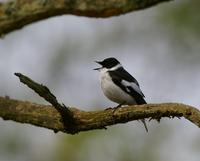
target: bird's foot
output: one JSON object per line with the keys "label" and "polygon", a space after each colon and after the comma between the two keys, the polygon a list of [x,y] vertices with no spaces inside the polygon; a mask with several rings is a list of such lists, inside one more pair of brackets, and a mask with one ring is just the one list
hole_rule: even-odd
{"label": "bird's foot", "polygon": [[125,102],[124,102],[120,104],[115,107],[111,108],[113,107],[109,107],[105,109],[105,111],[113,109],[114,111],[123,105]]}
{"label": "bird's foot", "polygon": [[125,102],[122,103],[117,106],[113,108],[113,113],[114,115],[115,111],[123,105],[124,105]]}
{"label": "bird's foot", "polygon": [[119,106],[114,107],[114,109],[117,109],[126,103],[124,102],[121,103],[117,105]]}
{"label": "bird's foot", "polygon": [[105,111],[110,110],[114,108],[111,107],[109,107],[104,110]]}

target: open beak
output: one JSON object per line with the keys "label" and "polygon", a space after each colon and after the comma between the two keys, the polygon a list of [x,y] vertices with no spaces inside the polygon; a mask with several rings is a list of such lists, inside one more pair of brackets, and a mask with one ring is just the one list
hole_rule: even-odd
{"label": "open beak", "polygon": [[[101,67],[93,69],[94,70],[99,70],[103,68]],[[101,65],[101,62],[99,61],[94,61],[97,63]]]}

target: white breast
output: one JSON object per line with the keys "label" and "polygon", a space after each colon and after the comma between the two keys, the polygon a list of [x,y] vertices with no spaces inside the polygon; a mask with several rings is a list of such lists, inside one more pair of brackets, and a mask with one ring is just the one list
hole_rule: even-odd
{"label": "white breast", "polygon": [[100,70],[100,75],[101,87],[103,92],[107,98],[114,102],[121,104],[121,103],[125,104],[129,104],[131,105],[136,104],[136,103],[133,97],[126,93],[119,87],[116,85],[115,85],[107,71],[108,70],[104,68]]}

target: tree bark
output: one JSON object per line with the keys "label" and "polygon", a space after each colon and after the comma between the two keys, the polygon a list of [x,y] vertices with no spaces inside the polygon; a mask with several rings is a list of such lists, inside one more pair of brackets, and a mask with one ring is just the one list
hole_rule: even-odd
{"label": "tree bark", "polygon": [[96,129],[106,129],[107,126],[114,125],[120,123],[124,123],[135,120],[147,118],[158,119],[162,117],[167,117],[171,118],[176,117],[183,117],[187,119],[199,127],[200,127],[200,111],[193,107],[187,105],[176,103],[149,104],[121,107],[115,110],[113,109],[109,109],[101,111],[88,111],[88,112],[75,108],[70,107],[69,109],[73,112],[73,115],[75,120],[75,124],[73,124],[73,128],[69,127],[63,125],[62,118],[58,111],[54,107],[49,105],[45,105],[37,104],[26,101],[22,101],[11,99],[7,97],[0,97],[0,116],[5,120],[11,120],[16,121],[22,123],[26,123],[46,128],[51,129],[57,132],[60,131],[71,134],[74,134],[82,131],[86,131]]}
{"label": "tree bark", "polygon": [[[163,117],[167,117],[171,118],[176,117],[184,117],[199,127],[200,127],[200,111],[197,109],[188,105],[176,103],[148,104],[122,107],[115,109],[109,109],[101,111],[84,111],[77,108],[67,107],[57,102],[56,97],[50,92],[48,88],[35,82],[19,73],[16,73],[20,80],[54,106],[37,104],[26,101],[22,101],[11,99],[8,97],[0,97],[0,116],[5,120],[13,120],[22,123],[26,123],[54,130],[56,132],[60,131],[71,134],[74,134],[82,131],[86,131],[96,129],[106,129],[107,126],[114,125],[120,123],[124,123],[135,120],[147,118],[159,120]],[[164,1],[171,1],[169,0],[109,0],[105,1],[101,0],[59,0],[55,1],[51,0],[17,0],[9,2],[0,3],[0,36],[20,28],[30,23],[58,15],[69,14],[92,17],[107,17],[114,16],[149,7]]]}
{"label": "tree bark", "polygon": [[33,103],[26,101],[22,101],[11,99],[8,97],[0,97],[0,116],[5,120],[11,120],[23,123],[27,123],[46,128],[54,130],[56,132],[61,131],[66,133],[73,134],[83,131],[86,131],[96,129],[106,129],[107,126],[114,125],[120,123],[125,123],[130,121],[148,118],[155,119],[159,121],[163,117],[167,117],[171,118],[178,117],[183,117],[189,120],[193,123],[200,127],[200,111],[197,109],[188,105],[173,103],[153,104],[135,105],[117,108],[109,108],[105,110],[101,111],[90,111],[86,112],[77,108],[67,107],[63,104],[59,103],[56,98],[47,87],[34,81],[28,77],[20,73],[14,73],[20,80],[20,81],[26,85],[54,106],[46,105],[41,105]]}
{"label": "tree bark", "polygon": [[0,37],[10,32],[20,28],[31,23],[51,17],[65,14],[69,14],[81,16],[94,17],[106,17],[115,16],[133,11],[142,9],[147,8],[162,2],[170,1],[172,0],[54,0],[16,0],[12,1],[0,3]]}

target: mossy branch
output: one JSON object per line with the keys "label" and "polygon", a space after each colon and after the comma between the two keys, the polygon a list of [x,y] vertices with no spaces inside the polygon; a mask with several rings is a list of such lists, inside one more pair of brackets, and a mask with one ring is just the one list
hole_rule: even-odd
{"label": "mossy branch", "polygon": [[63,104],[61,105],[57,100],[57,99],[50,91],[47,87],[32,80],[26,76],[20,73],[15,73],[16,76],[19,77],[20,81],[25,84],[30,88],[33,90],[47,101],[52,104],[55,108],[60,114],[62,118],[62,121],[65,127],[68,127],[65,129],[69,129],[70,127],[70,132],[72,133],[76,133],[76,131],[73,131],[73,129],[75,126],[75,120],[73,116],[73,112]]}
{"label": "mossy branch", "polygon": [[[135,120],[147,118],[156,119],[158,120],[163,117],[167,117],[171,118],[178,117],[183,117],[199,127],[200,127],[200,111],[197,109],[188,105],[177,103],[148,104],[142,105],[135,105],[131,106],[121,107],[117,109],[111,109],[100,111],[84,111],[77,108],[67,107],[63,106],[57,102],[56,97],[50,92],[48,88],[33,81],[29,78],[21,74],[17,73],[16,75],[19,77],[22,82],[26,84],[37,93],[44,98],[49,102],[53,104],[54,106],[37,104],[25,101],[22,101],[11,99],[8,97],[0,97],[0,116],[5,120],[11,120],[23,123],[27,123],[38,126],[54,130],[55,131],[61,131],[66,133],[73,134],[83,131],[86,131],[96,129],[104,129],[108,126],[113,125],[120,123],[124,123]],[[57,110],[58,103],[60,107],[66,109],[70,112],[69,116],[66,112],[63,116],[62,114],[62,110]],[[69,121],[70,117],[74,118],[73,119],[73,123]],[[51,99],[46,99],[45,97],[49,98],[49,95]],[[64,116],[66,120],[63,119]],[[39,90],[35,90],[39,88]],[[65,121],[67,122],[65,125]],[[50,100],[53,99],[54,101]]]}
{"label": "mossy branch", "polygon": [[96,129],[104,129],[108,126],[113,125],[120,123],[123,123],[144,118],[149,118],[172,117],[183,117],[189,120],[193,123],[200,127],[200,111],[193,107],[187,105],[174,103],[152,104],[129,106],[120,108],[115,111],[111,109],[102,111],[88,111],[88,112],[80,110],[79,109],[70,107],[69,110],[73,111],[74,117],[76,121],[76,124],[73,130],[63,125],[62,118],[58,111],[50,105],[45,105],[37,104],[25,101],[21,101],[8,98],[0,97],[0,116],[5,120],[11,120],[16,121],[22,123],[26,123],[54,130],[55,131],[60,131],[71,134],[77,133],[82,131],[86,131]]}
{"label": "mossy branch", "polygon": [[71,14],[80,16],[95,17],[107,17],[114,16],[127,13],[133,11],[142,9],[147,8],[162,2],[170,1],[172,0],[54,0],[12,0],[14,1],[2,2],[0,4],[0,35],[4,35],[10,32],[23,27],[24,26],[37,21],[51,17],[66,14]]}

